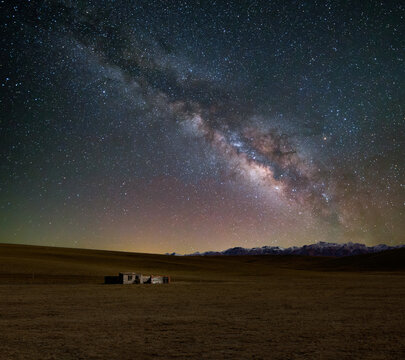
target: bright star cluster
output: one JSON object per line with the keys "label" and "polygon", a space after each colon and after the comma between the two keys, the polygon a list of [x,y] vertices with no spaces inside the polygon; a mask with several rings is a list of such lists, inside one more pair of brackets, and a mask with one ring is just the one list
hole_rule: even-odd
{"label": "bright star cluster", "polygon": [[14,1],[2,3],[1,79],[0,242],[113,249],[162,253],[219,250],[233,246],[299,245],[321,241],[399,244],[405,242],[405,63],[405,7],[401,2],[313,1],[270,2],[266,1],[56,1]]}

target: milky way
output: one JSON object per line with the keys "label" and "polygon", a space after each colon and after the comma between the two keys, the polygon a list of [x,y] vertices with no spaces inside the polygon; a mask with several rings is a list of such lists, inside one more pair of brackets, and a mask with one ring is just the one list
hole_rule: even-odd
{"label": "milky way", "polygon": [[318,241],[357,241],[372,245],[379,243],[395,244],[404,242],[405,177],[404,172],[404,94],[405,6],[394,2],[293,2],[287,5],[257,1],[245,4],[224,1],[207,3],[180,1],[133,2],[105,1],[84,3],[72,1],[45,1],[40,4],[10,2],[2,12],[2,58],[7,60],[1,71],[2,97],[1,140],[1,241],[160,252],[173,251],[218,250],[232,246],[297,245]]}

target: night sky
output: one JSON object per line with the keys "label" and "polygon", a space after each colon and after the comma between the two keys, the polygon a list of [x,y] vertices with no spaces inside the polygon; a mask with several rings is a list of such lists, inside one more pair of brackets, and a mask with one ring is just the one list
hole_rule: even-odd
{"label": "night sky", "polygon": [[96,1],[2,1],[0,160],[0,242],[164,253],[220,250],[234,246],[295,246],[321,241],[399,244],[405,242],[405,3],[399,1]]}

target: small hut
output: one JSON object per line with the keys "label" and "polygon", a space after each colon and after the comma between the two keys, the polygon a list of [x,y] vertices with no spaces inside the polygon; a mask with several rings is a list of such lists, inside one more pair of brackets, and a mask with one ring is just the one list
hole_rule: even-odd
{"label": "small hut", "polygon": [[170,283],[170,276],[150,275],[144,275],[139,273],[131,272],[121,272],[116,276],[105,276],[105,283],[108,284],[166,284]]}

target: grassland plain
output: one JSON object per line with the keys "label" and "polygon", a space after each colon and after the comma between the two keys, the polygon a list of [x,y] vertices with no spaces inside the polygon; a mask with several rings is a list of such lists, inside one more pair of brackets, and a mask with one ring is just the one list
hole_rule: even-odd
{"label": "grassland plain", "polygon": [[[405,359],[405,272],[401,270],[404,258],[404,251],[341,260],[320,258],[259,256],[249,257],[182,257],[102,251],[11,245],[0,245],[0,359],[237,359]],[[171,275],[174,282],[169,285],[102,285],[103,275],[113,275],[122,270],[133,270],[146,273]]]}

